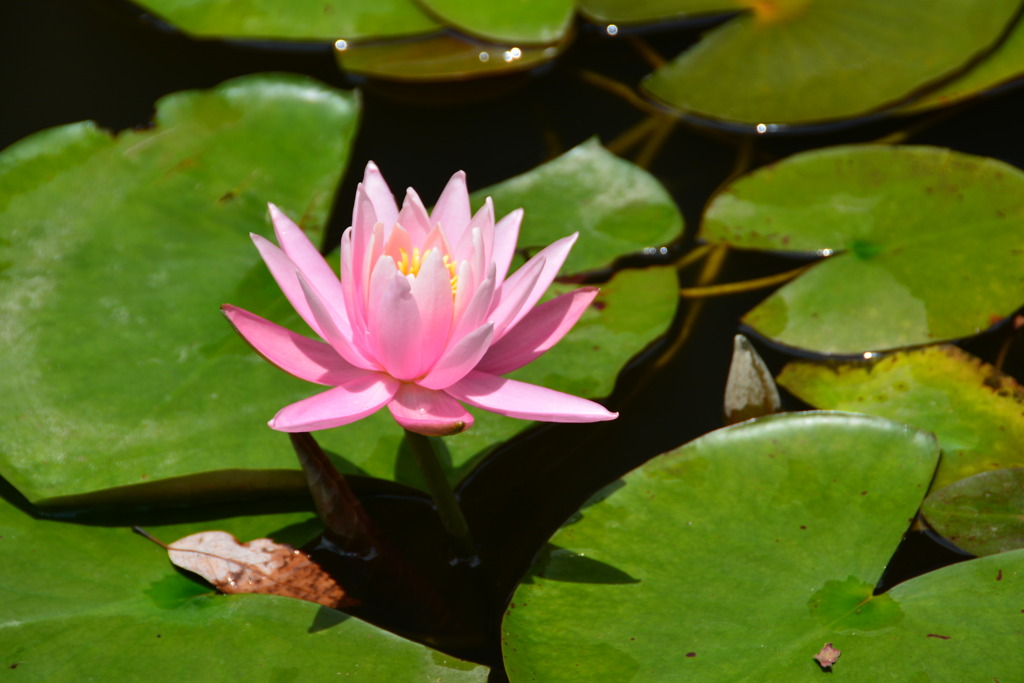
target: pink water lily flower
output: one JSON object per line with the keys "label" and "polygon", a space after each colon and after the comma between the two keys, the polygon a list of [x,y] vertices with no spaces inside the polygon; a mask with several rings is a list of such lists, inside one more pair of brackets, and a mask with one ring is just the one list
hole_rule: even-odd
{"label": "pink water lily flower", "polygon": [[268,424],[277,431],[298,432],[325,429],[354,422],[387,405],[395,420],[404,428],[425,435],[448,435],[468,428],[474,420],[462,403],[516,418],[558,422],[588,422],[614,419],[617,415],[592,401],[501,376],[538,358],[568,332],[598,292],[589,286],[536,305],[555,277],[578,235],[570,235],[545,248],[507,278],[524,212],[518,209],[496,223],[491,198],[472,216],[464,172],[455,173],[430,214],[411,188],[400,211],[378,168],[371,161],[358,188],[352,225],[342,234],[340,280],[297,225],[271,204],[270,210],[279,247],[257,234],[251,237],[281,290],[301,317],[324,341],[307,338],[244,310],[226,304],[222,310],[240,334],[267,360],[294,376],[333,388],[283,408]]}

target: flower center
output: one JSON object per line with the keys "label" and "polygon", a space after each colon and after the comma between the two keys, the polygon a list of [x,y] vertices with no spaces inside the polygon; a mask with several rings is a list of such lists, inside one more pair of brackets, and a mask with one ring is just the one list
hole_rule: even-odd
{"label": "flower center", "polygon": [[[413,247],[411,256],[407,253],[405,249],[399,249],[400,257],[396,263],[397,267],[402,274],[407,275],[417,276],[424,260],[434,249],[428,249],[421,254],[418,247]],[[456,293],[458,278],[456,264],[449,255],[443,255],[443,264],[449,273],[451,288],[453,295]]]}

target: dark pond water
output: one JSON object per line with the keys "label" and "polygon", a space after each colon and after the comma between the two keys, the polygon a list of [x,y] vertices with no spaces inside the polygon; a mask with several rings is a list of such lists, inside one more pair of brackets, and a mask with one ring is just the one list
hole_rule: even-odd
{"label": "dark pond water", "polygon": [[[625,40],[601,40],[596,30],[582,25],[576,43],[557,64],[535,73],[483,83],[409,87],[351,80],[338,73],[328,49],[270,51],[216,42],[196,42],[148,23],[118,1],[36,0],[4,3],[0,12],[0,85],[5,96],[0,123],[0,148],[43,128],[88,118],[115,130],[147,125],[156,99],[177,90],[208,87],[234,76],[261,71],[288,71],[308,74],[339,87],[363,86],[365,113],[350,168],[359,169],[371,158],[381,166],[393,188],[415,186],[424,198],[436,197],[453,170],[466,169],[472,188],[486,186],[527,170],[594,135],[608,142],[644,118],[642,114],[620,99],[583,81],[578,72],[589,69],[634,84],[649,68]],[[464,483],[459,492],[483,558],[481,568],[449,567],[442,532],[423,499],[360,480],[352,482],[366,508],[411,564],[425,568],[427,582],[410,581],[397,562],[383,568],[318,552],[327,564],[343,572],[364,601],[357,614],[457,654],[491,664],[499,662],[498,624],[508,595],[547,536],[592,493],[653,456],[720,426],[724,382],[738,318],[769,292],[708,300],[701,309],[695,331],[674,355],[664,356],[693,308],[683,303],[670,335],[624,369],[609,405],[623,413],[616,422],[584,426],[548,425],[501,450]],[[1010,91],[948,112],[915,119],[858,126],[822,135],[748,139],[679,125],[649,166],[679,202],[688,223],[687,233],[663,260],[669,260],[689,247],[705,201],[732,171],[738,151],[746,144],[756,166],[802,150],[845,142],[874,140],[897,130],[917,127],[911,142],[947,146],[1024,166],[1024,92]],[[882,581],[884,587],[963,557],[916,532],[908,536]],[[793,265],[779,258],[734,253],[728,260],[720,281],[741,280],[782,271]],[[660,53],[671,57],[696,38],[694,29],[674,26],[642,36]],[[357,173],[342,182],[331,224],[333,241],[347,224]],[[993,361],[1009,331],[1002,330],[965,343],[969,351]],[[106,511],[81,515],[79,519],[101,523],[143,523],[160,515]],[[1024,375],[1024,353],[1017,343],[1004,366],[1020,380]],[[773,372],[790,356],[757,341]],[[217,506],[175,514],[214,518],[229,511]],[[308,501],[273,501],[259,508],[308,506]]]}

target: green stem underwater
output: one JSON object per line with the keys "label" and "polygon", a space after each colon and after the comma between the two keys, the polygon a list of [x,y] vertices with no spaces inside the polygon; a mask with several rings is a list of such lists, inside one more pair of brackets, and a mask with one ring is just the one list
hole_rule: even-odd
{"label": "green stem underwater", "polygon": [[417,465],[424,478],[428,490],[433,500],[445,529],[455,539],[460,560],[465,560],[474,563],[478,560],[476,546],[472,539],[464,516],[445,473],[441,466],[434,448],[428,437],[405,429],[405,435]]}

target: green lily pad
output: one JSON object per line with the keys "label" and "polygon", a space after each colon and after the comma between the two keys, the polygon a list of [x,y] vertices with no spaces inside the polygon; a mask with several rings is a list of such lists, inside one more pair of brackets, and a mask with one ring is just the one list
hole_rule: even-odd
{"label": "green lily pad", "polygon": [[462,31],[491,40],[544,44],[556,42],[563,38],[568,30],[574,15],[574,0],[516,0],[512,2],[480,2],[476,0],[419,0],[434,15],[439,17],[446,23]]}
{"label": "green lily pad", "polygon": [[502,45],[482,41],[451,32],[424,35],[402,40],[361,44],[344,41],[336,43],[335,57],[340,68],[345,71],[377,78],[409,82],[469,79],[484,76],[496,76],[528,70],[554,59],[565,45],[529,46]]}
{"label": "green lily pad", "polygon": [[933,491],[980,472],[1008,467],[1024,466],[1024,390],[1010,377],[953,346],[939,346],[901,352],[870,362],[858,362],[828,365],[806,361],[790,362],[778,377],[779,384],[805,402],[822,409],[855,411],[888,418],[935,434],[942,449],[942,458],[932,486]]}
{"label": "green lily pad", "polygon": [[[983,2],[939,0],[929,3],[893,3],[888,0],[778,0],[746,3],[750,9],[709,32],[701,42],[652,74],[643,84],[651,95],[688,114],[742,126],[820,123],[867,115],[895,104],[936,81],[953,76],[995,45],[1020,7],[1019,0],[987,0]],[[710,3],[700,0],[696,7],[706,9]],[[727,8],[737,3],[722,3]]]}
{"label": "green lily pad", "polygon": [[580,518],[558,531],[512,599],[503,623],[503,652],[510,680],[705,680],[798,681],[821,680],[822,670],[812,658],[828,642],[843,652],[829,676],[850,681],[1012,679],[1019,673],[1019,649],[1024,643],[1024,552],[1014,552],[952,566],[908,581],[879,596],[872,592],[927,488],[939,452],[932,436],[880,418],[840,413],[805,413],[766,417],[714,432],[640,467],[582,511]]}
{"label": "green lily pad", "polygon": [[132,0],[137,4],[193,36],[209,37],[298,41],[329,41],[416,35],[439,30],[441,26],[423,11],[414,0],[375,0],[371,3],[360,0],[292,0],[284,6],[277,0]]}
{"label": "green lily pad", "polygon": [[580,13],[594,22],[644,23],[741,10],[749,8],[751,4],[750,0],[647,0],[643,3],[632,0],[577,0]]}
{"label": "green lily pad", "polygon": [[986,555],[1024,548],[1024,468],[1014,467],[983,472],[956,482],[934,492],[923,503],[922,512],[931,526],[943,536],[961,548],[975,555]]}
{"label": "green lily pad", "polygon": [[500,214],[508,208],[523,207],[526,212],[519,239],[520,248],[539,249],[557,238],[579,230],[581,234],[563,268],[563,273],[574,274],[606,267],[618,257],[667,243],[678,238],[683,228],[683,219],[672,197],[656,179],[638,167],[608,152],[595,138],[576,147],[552,161],[523,174],[473,194],[474,205],[478,207],[486,196],[492,196]]}
{"label": "green lily pad", "polygon": [[947,106],[969,99],[1024,77],[1024,22],[1018,20],[1005,40],[990,54],[964,74],[945,85],[932,91],[904,106],[899,108],[898,113],[905,114],[914,114]]}
{"label": "green lily pad", "polygon": [[[623,270],[603,286],[596,300],[565,338],[538,360],[508,375],[512,378],[583,396],[604,396],[611,392],[618,372],[627,362],[667,329],[677,306],[677,281],[674,268],[657,267],[640,270]],[[370,475],[422,487],[422,479],[404,442],[404,434],[387,411],[381,411],[363,420],[316,435],[321,444],[335,455],[335,461],[341,472]],[[458,481],[481,459],[498,445],[537,424],[471,408],[475,421],[472,428],[462,433],[434,441],[445,455],[443,459],[452,481]],[[577,286],[555,283],[547,297],[573,290]],[[528,210],[524,228],[531,215]]]}
{"label": "green lily pad", "polygon": [[[441,654],[377,628],[344,613],[299,600],[263,595],[220,595],[174,570],[165,550],[124,528],[87,527],[60,522],[35,520],[0,500],[0,556],[4,562],[7,594],[0,607],[0,622],[5,629],[2,668],[9,676],[41,681],[102,680],[145,680],[155,675],[162,680],[321,680],[349,675],[366,680],[486,681],[487,668]],[[246,541],[310,517],[304,513],[147,528],[166,543],[199,530],[224,529]]]}
{"label": "green lily pad", "polygon": [[742,178],[715,198],[706,211],[700,236],[711,242],[725,242],[738,248],[829,255],[746,314],[744,321],[760,333],[780,343],[822,353],[855,354],[961,338],[982,331],[1024,303],[1024,198],[1024,173],[996,160],[927,147],[845,146],[799,154]]}
{"label": "green lily pad", "polygon": [[241,341],[222,317],[217,306],[228,301],[266,313],[288,308],[246,235],[250,231],[271,234],[265,202],[272,200],[308,227],[323,226],[358,120],[358,98],[299,77],[253,76],[230,81],[210,91],[178,93],[160,101],[154,129],[110,135],[87,123],[61,127],[32,136],[0,153],[0,220],[7,228],[0,248],[6,268],[0,287],[0,325],[6,348],[0,356],[0,419],[6,426],[0,439],[0,472],[34,503],[73,502],[76,495],[139,484],[143,488],[107,490],[110,500],[193,494],[212,488],[253,495],[285,485],[302,487],[301,474],[281,476],[279,470],[297,468],[285,436],[255,427],[284,402],[301,398],[305,383],[283,374],[258,373],[264,362]]}

